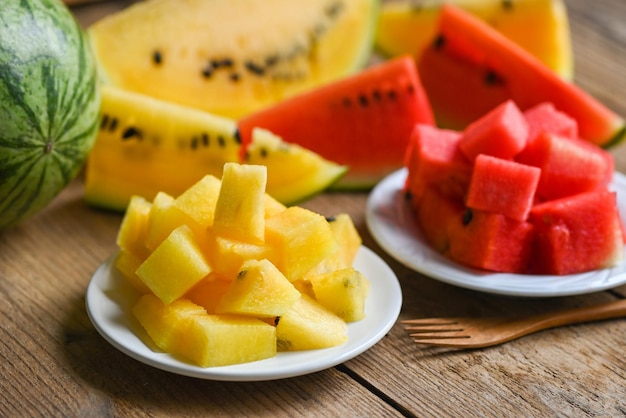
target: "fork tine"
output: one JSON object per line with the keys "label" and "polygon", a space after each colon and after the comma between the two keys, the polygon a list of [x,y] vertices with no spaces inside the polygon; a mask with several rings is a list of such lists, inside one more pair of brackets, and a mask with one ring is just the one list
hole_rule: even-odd
{"label": "fork tine", "polygon": [[453,324],[445,327],[439,326],[411,326],[405,327],[405,331],[410,332],[416,334],[430,334],[434,335],[441,334],[445,334],[462,332],[464,329],[457,325]]}
{"label": "fork tine", "polygon": [[419,319],[402,320],[401,324],[412,325],[444,325],[457,324],[458,320],[455,318],[423,318]]}
{"label": "fork tine", "polygon": [[439,340],[456,339],[454,340],[463,339],[468,339],[472,337],[466,334],[449,334],[444,331],[437,331],[430,333],[427,331],[423,332],[411,333],[408,335],[415,340],[425,341],[430,340]]}
{"label": "fork tine", "polygon": [[435,347],[441,347],[468,348],[477,348],[488,347],[494,344],[488,343],[478,343],[472,342],[472,338],[468,337],[463,339],[455,338],[429,339],[425,339],[415,338],[412,340],[415,344],[432,346]]}

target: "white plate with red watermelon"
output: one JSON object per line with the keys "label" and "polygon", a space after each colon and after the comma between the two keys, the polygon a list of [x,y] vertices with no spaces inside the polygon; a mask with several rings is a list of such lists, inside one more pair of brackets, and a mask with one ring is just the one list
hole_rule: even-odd
{"label": "white plate with red watermelon", "polygon": [[[403,192],[404,183],[407,175],[407,169],[401,169],[389,175],[376,186],[369,197],[366,212],[367,225],[374,238],[382,248],[400,262],[412,269],[425,275],[446,283],[469,289],[491,293],[522,297],[555,297],[590,293],[613,288],[626,283],[626,261],[614,267],[577,274],[556,276],[550,275],[534,275],[495,273],[466,267],[452,261],[436,251],[427,244],[415,220],[413,211]],[[612,187],[617,193],[618,206],[622,218],[626,220],[626,176],[615,172]]]}
{"label": "white plate with red watermelon", "polygon": [[131,310],[138,297],[137,292],[114,266],[115,255],[111,257],[96,270],[88,286],[86,294],[86,305],[88,314],[97,331],[112,345],[129,356],[151,366],[177,374],[210,380],[231,381],[255,381],[279,379],[302,375],[326,369],[354,358],[369,349],[384,337],[397,320],[402,303],[402,294],[398,280],[391,268],[377,255],[366,247],[361,247],[354,263],[355,267],[369,278],[371,285],[370,294],[366,302],[366,317],[362,320],[348,324],[347,329],[348,341],[343,345],[326,349],[285,352],[281,352],[269,359],[229,366],[202,368],[175,357],[156,348],[144,330],[132,314]]}

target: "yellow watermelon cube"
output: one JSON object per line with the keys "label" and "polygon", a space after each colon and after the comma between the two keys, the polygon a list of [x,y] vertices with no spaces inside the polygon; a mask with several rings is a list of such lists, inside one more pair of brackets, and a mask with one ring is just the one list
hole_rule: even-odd
{"label": "yellow watermelon cube", "polygon": [[155,197],[152,203],[146,236],[146,246],[153,252],[161,243],[173,230],[182,225],[186,225],[198,233],[201,231],[201,227],[190,217],[174,205],[175,198],[166,193],[160,191]]}
{"label": "yellow watermelon cube", "polygon": [[335,238],[339,242],[339,247],[337,256],[342,267],[351,267],[362,244],[362,239],[351,217],[345,213],[341,213],[329,219],[329,225]]}
{"label": "yellow watermelon cube", "polygon": [[300,297],[300,293],[274,265],[266,259],[260,260],[249,259],[243,262],[239,273],[217,306],[217,313],[241,314],[261,318],[269,318],[283,315]]}
{"label": "yellow watermelon cube", "polygon": [[165,303],[170,303],[182,296],[192,287],[211,272],[211,268],[195,239],[195,235],[187,225],[182,225],[174,230],[150,255],[137,269],[137,274],[152,292]]}
{"label": "yellow watermelon cube", "polygon": [[343,320],[310,297],[302,295],[285,314],[280,317],[276,326],[277,351],[294,351],[325,348],[341,345],[347,341],[347,326]]}
{"label": "yellow watermelon cube", "polygon": [[312,285],[308,279],[304,278],[303,279],[299,279],[292,282],[292,283],[297,290],[302,294],[308,295],[310,297],[315,299],[315,295],[313,290]]}
{"label": "yellow watermelon cube", "polygon": [[265,203],[265,209],[264,214],[265,218],[273,216],[281,212],[286,209],[286,206],[270,195],[265,193],[264,199]]}
{"label": "yellow watermelon cube", "polygon": [[276,334],[275,327],[258,319],[231,315],[206,315],[198,314],[191,316],[180,339],[173,350],[202,367],[214,367],[256,361],[276,356]]}
{"label": "yellow watermelon cube", "polygon": [[180,299],[169,304],[165,304],[153,294],[149,293],[142,296],[135,304],[132,309],[133,314],[159,349],[168,352],[172,352],[185,329],[184,324],[188,317],[194,314],[201,314],[206,313],[202,307],[197,305],[186,299]]}
{"label": "yellow watermelon cube", "polygon": [[220,275],[213,272],[204,278],[189,290],[184,296],[186,298],[206,309],[207,313],[212,314],[216,313],[216,306],[231,285],[231,281],[226,279]]}
{"label": "yellow watermelon cube", "polygon": [[350,216],[344,212],[327,219],[328,223],[338,245],[336,250],[306,274],[305,278],[310,276],[317,275],[345,268],[352,266],[357,253],[362,243],[361,237]]}
{"label": "yellow watermelon cube", "polygon": [[207,240],[206,254],[212,265],[215,271],[230,279],[234,279],[238,274],[242,264],[245,260],[250,259],[260,260],[268,257],[272,248],[262,243],[251,243],[219,236],[211,236],[211,233]]}
{"label": "yellow watermelon cube", "polygon": [[220,189],[221,181],[213,175],[207,175],[186,190],[174,200],[173,205],[194,220],[205,229],[213,224],[214,215],[216,204]]}
{"label": "yellow watermelon cube", "polygon": [[213,231],[218,235],[247,242],[260,243],[264,242],[265,192],[267,177],[267,167],[258,165],[250,165],[234,163],[226,163],[223,170],[222,183],[216,205],[213,226]]}
{"label": "yellow watermelon cube", "polygon": [[359,321],[365,317],[365,304],[370,288],[370,282],[362,273],[352,267],[342,269],[333,271],[323,274],[315,276],[309,278],[316,300],[321,304],[347,322]]}
{"label": "yellow watermelon cube", "polygon": [[136,272],[139,266],[143,263],[144,259],[139,258],[132,252],[121,249],[119,250],[115,260],[115,266],[132,286],[142,294],[151,292],[150,290],[146,285],[139,277]]}
{"label": "yellow watermelon cube", "polygon": [[144,258],[148,255],[149,251],[145,244],[148,226],[150,212],[152,204],[144,198],[139,196],[132,196],[128,205],[120,226],[117,236],[116,242],[119,248],[134,254],[139,258]]}
{"label": "yellow watermelon cube", "polygon": [[297,206],[293,206],[265,220],[265,229],[266,243],[275,250],[270,256],[272,261],[290,281],[298,280],[336,250],[338,246],[328,223],[323,216],[304,208]]}

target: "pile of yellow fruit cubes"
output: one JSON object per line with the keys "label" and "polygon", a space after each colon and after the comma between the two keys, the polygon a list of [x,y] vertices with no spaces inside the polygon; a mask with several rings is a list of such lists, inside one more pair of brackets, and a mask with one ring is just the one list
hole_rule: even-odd
{"label": "pile of yellow fruit cubes", "polygon": [[352,264],[361,245],[361,239],[350,217],[342,213],[330,219],[300,206],[286,207],[266,193],[267,169],[261,165],[226,163],[221,180],[209,174],[175,198],[160,191],[151,202],[135,195],[131,200],[121,224],[117,239],[119,250],[115,265],[141,294],[132,310],[135,317],[160,349],[203,367],[210,367],[250,362],[275,356],[277,352],[326,348],[346,343],[346,323],[363,319],[370,283]]}

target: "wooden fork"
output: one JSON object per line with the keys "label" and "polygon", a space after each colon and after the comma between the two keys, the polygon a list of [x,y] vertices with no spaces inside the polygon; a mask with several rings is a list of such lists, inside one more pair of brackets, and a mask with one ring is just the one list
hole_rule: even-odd
{"label": "wooden fork", "polygon": [[560,326],[622,317],[626,316],[626,299],[587,307],[569,309],[521,318],[494,317],[478,318],[465,318],[461,317],[447,318],[427,318],[401,321],[415,343],[435,346],[469,348],[479,348],[496,345],[539,331]]}

